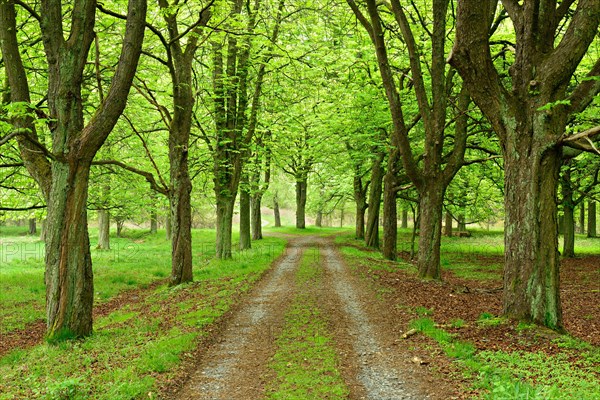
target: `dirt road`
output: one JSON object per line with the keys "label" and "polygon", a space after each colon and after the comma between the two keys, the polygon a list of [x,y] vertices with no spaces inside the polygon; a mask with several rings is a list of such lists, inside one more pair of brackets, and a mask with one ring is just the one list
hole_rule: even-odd
{"label": "dirt road", "polygon": [[411,363],[399,340],[400,333],[391,331],[386,311],[363,281],[353,275],[342,261],[330,239],[304,236],[290,238],[286,254],[279,260],[251,293],[246,301],[231,318],[226,325],[220,337],[203,354],[190,378],[178,393],[178,399],[206,399],[241,400],[260,399],[266,397],[265,388],[273,374],[269,372],[269,363],[276,351],[276,340],[285,323],[285,313],[295,293],[306,288],[296,288],[295,275],[303,254],[310,248],[324,274],[317,288],[310,289],[318,294],[319,308],[327,315],[343,378],[350,392],[349,399],[391,400],[396,399],[425,399],[430,397],[423,389],[423,380],[418,367]]}

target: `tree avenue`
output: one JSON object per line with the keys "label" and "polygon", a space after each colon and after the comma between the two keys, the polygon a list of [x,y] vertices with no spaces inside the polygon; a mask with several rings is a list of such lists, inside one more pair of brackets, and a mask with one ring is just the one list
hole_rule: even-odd
{"label": "tree avenue", "polygon": [[[576,232],[594,241],[600,193],[600,60],[600,0],[475,0],[447,1],[362,0],[298,2],[282,0],[204,0],[200,2],[156,0],[147,5],[145,0],[112,1],[78,0],[0,1],[0,223],[15,218],[29,223],[30,236],[41,230],[44,234],[47,335],[51,340],[91,335],[94,288],[88,218],[91,222],[93,247],[109,253],[112,221],[120,237],[132,223],[143,225],[149,236],[167,238],[171,250],[170,273],[162,274],[170,287],[192,281],[198,261],[193,227],[215,230],[214,258],[232,259],[234,251],[258,247],[263,225],[288,223],[301,230],[314,225],[353,226],[355,238],[383,255],[390,267],[401,254],[397,244],[412,231],[410,255],[422,280],[442,280],[442,225],[446,236],[467,234],[468,225],[504,223],[503,313],[512,317],[563,330],[558,267],[562,257],[575,257]],[[559,234],[565,235],[560,255]]]}

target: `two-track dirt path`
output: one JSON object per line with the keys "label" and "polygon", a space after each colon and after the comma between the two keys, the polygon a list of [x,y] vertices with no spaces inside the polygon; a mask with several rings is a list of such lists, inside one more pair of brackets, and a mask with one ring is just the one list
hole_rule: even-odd
{"label": "two-track dirt path", "polygon": [[310,236],[289,237],[289,244],[285,254],[253,290],[244,304],[240,306],[225,326],[221,335],[201,356],[196,369],[178,393],[178,399],[245,400],[265,398],[265,383],[273,377],[268,367],[271,358],[276,350],[275,340],[283,328],[285,312],[296,291],[295,274],[303,254],[308,247],[320,249],[314,255],[324,272],[322,281],[317,289],[320,308],[326,313],[335,346],[341,366],[342,375],[349,389],[351,399],[391,400],[396,399],[426,399],[431,397],[425,391],[421,374],[398,344],[400,333],[391,331],[386,312],[375,298],[376,294],[360,279],[352,275],[337,252],[330,239]]}

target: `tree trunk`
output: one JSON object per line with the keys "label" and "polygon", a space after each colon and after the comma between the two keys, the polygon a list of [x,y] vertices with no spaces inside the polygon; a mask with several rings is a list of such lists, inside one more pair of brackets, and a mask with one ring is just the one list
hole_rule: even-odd
{"label": "tree trunk", "polygon": [[386,173],[384,179],[383,220],[383,240],[382,253],[384,257],[389,260],[397,260],[397,191],[396,187],[397,183],[397,166],[399,155],[398,151],[394,149],[390,154]]}
{"label": "tree trunk", "polygon": [[408,227],[408,211],[405,209],[402,210],[401,219],[401,228],[403,229],[407,229]]}
{"label": "tree trunk", "polygon": [[445,189],[443,183],[438,181],[428,181],[421,191],[419,208],[420,212],[419,237],[418,262],[417,265],[420,277],[426,279],[441,280],[440,267],[441,224],[442,218],[444,193]]}
{"label": "tree trunk", "polygon": [[47,224],[46,219],[42,219],[41,221],[40,236],[40,241],[46,242],[46,232]]}
{"label": "tree trunk", "polygon": [[273,200],[274,221],[274,226],[277,227],[281,227],[281,221],[279,205],[277,197],[275,196]]}
{"label": "tree trunk", "polygon": [[219,259],[232,259],[232,223],[235,199],[228,196],[228,197],[217,199],[216,239],[216,257]]}
{"label": "tree trunk", "polygon": [[122,232],[124,225],[125,220],[121,218],[120,218],[116,220],[117,228],[117,237],[120,238],[122,237]]}
{"label": "tree trunk", "polygon": [[452,216],[450,212],[446,211],[445,215],[444,234],[444,235],[448,237],[452,237],[452,235],[453,227],[452,229],[453,220]]}
{"label": "tree trunk", "polygon": [[365,219],[366,201],[362,204],[356,203],[355,230],[355,239],[364,239],[365,235]]}
{"label": "tree trunk", "polygon": [[584,235],[585,231],[585,202],[581,201],[579,208],[579,233]]}
{"label": "tree trunk", "polygon": [[36,219],[34,218],[30,218],[28,221],[28,234],[31,235],[35,235],[37,234],[37,230]]}
{"label": "tree trunk", "polygon": [[596,205],[595,201],[591,200],[588,203],[588,216],[587,233],[587,237],[589,238],[593,238],[597,237],[596,224]]}
{"label": "tree trunk", "polygon": [[251,220],[252,236],[252,240],[259,240],[263,239],[262,230],[262,220],[261,209],[262,193],[255,193],[251,199]]}
{"label": "tree trunk", "polygon": [[320,209],[317,213],[315,221],[315,226],[318,227],[322,227],[323,214],[321,210]]}
{"label": "tree trunk", "polygon": [[573,197],[573,189],[571,181],[571,171],[568,159],[565,163],[567,167],[561,176],[560,181],[562,193],[563,219],[562,217],[562,230],[564,235],[563,240],[563,257],[571,258],[575,256],[574,248],[575,238],[575,224],[574,211],[575,205]]}
{"label": "tree trunk", "polygon": [[52,161],[52,188],[48,203],[46,254],[46,269],[45,278],[46,288],[47,334],[49,338],[58,340],[86,336],[92,333],[93,277],[88,231],[86,203],[88,194],[89,163],[66,163],[58,161]]}
{"label": "tree trunk", "polygon": [[565,205],[564,210],[564,232],[563,255],[564,257],[571,258],[575,257],[575,253],[574,249],[575,245],[575,235],[574,208]]}
{"label": "tree trunk", "polygon": [[[173,160],[171,160],[171,169],[172,167],[170,201],[171,215],[169,227],[170,233],[172,258],[171,263],[172,268],[169,283],[171,286],[193,281],[192,262],[191,239],[191,200],[190,196],[191,188],[187,166],[180,168],[173,165]],[[172,170],[176,169],[179,173]]]}
{"label": "tree trunk", "polygon": [[[172,219],[170,209],[167,215],[165,217],[165,235],[166,239],[170,241],[172,237],[172,232],[171,225],[172,227],[171,221]],[[120,230],[118,235],[119,236],[120,234]]]}
{"label": "tree trunk", "polygon": [[343,228],[344,224],[344,204],[342,204],[342,207],[340,211],[340,228]]}
{"label": "tree trunk", "polygon": [[296,184],[296,228],[301,229],[305,229],[305,214],[307,195],[307,179],[304,177],[297,177]]}
{"label": "tree trunk", "polygon": [[[240,231],[239,245],[239,249],[242,250],[250,249],[251,247],[250,206],[250,195],[246,187],[242,187],[240,191],[240,223],[239,227]],[[247,187],[247,182],[244,178],[242,185]]]}
{"label": "tree trunk", "polygon": [[374,248],[379,248],[379,216],[382,192],[382,186],[384,174],[382,165],[385,155],[380,153],[373,161],[371,172],[371,184],[369,192],[368,210],[367,217],[367,222],[365,234],[365,242],[366,246]]}
{"label": "tree trunk", "polygon": [[96,248],[100,250],[110,250],[110,214],[108,210],[98,210],[98,243]]}
{"label": "tree trunk", "polygon": [[508,316],[523,320],[527,320],[556,329],[562,329],[562,316],[559,293],[559,266],[556,195],[561,159],[560,151],[553,148],[545,151],[533,149],[524,155],[526,150],[518,151],[505,151],[505,207],[506,211],[505,234],[504,312]]}
{"label": "tree trunk", "polygon": [[155,205],[152,205],[152,207],[150,215],[150,233],[152,234],[156,234],[158,229],[158,218],[157,211]]}

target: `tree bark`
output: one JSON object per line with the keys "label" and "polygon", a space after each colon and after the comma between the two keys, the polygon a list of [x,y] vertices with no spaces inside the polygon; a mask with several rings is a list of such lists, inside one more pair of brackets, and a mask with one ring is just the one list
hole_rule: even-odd
{"label": "tree bark", "polygon": [[108,210],[98,210],[98,243],[96,248],[102,250],[110,250],[110,214]]}
{"label": "tree bark", "polygon": [[426,279],[441,280],[440,263],[441,225],[445,187],[441,182],[430,180],[421,191],[419,208],[420,212],[418,260],[417,265],[420,277]]}
{"label": "tree bark", "polygon": [[408,211],[405,209],[402,210],[401,219],[401,228],[403,229],[407,229],[408,227]]}
{"label": "tree bark", "polygon": [[172,231],[171,226],[172,226],[171,222],[172,220],[170,208],[169,209],[168,215],[165,216],[165,236],[167,240],[171,241],[172,235]]}
{"label": "tree bark", "polygon": [[28,234],[31,235],[35,235],[37,234],[37,230],[36,219],[34,218],[30,218],[28,221]]}
{"label": "tree bark", "polygon": [[235,200],[230,197],[217,200],[216,240],[216,257],[220,259],[232,259],[232,222]]}
{"label": "tree bark", "polygon": [[563,256],[567,258],[571,258],[575,257],[575,225],[574,210],[572,207],[566,206],[564,209],[564,231]]}
{"label": "tree bark", "polygon": [[369,192],[369,196],[367,218],[367,222],[365,234],[365,242],[366,246],[379,249],[379,215],[381,203],[382,189],[384,173],[382,165],[386,154],[379,153],[373,161],[371,169],[371,183]]}
{"label": "tree bark", "polygon": [[589,238],[593,238],[597,237],[597,233],[596,226],[597,228],[596,220],[597,222],[596,215],[596,204],[594,200],[590,200],[588,203],[588,216],[587,233],[587,237]]}
{"label": "tree bark", "polygon": [[305,220],[305,215],[307,195],[307,177],[302,175],[296,177],[296,229],[305,229],[306,225]]}
{"label": "tree bark", "polygon": [[583,200],[580,204],[579,209],[579,233],[584,235],[585,231],[585,203]]}
{"label": "tree bark", "polygon": [[156,206],[154,203],[151,207],[150,216],[150,233],[152,234],[156,234],[158,229],[158,216]]}
{"label": "tree bark", "polygon": [[315,224],[316,227],[322,227],[323,214],[321,210],[319,210],[316,215]]}
{"label": "tree bark", "polygon": [[254,193],[251,198],[251,220],[252,236],[252,240],[259,240],[263,239],[262,228],[262,218],[261,211],[262,193]]}
{"label": "tree bark", "polygon": [[240,190],[240,221],[239,230],[240,228],[239,249],[242,250],[246,250],[251,248],[251,235],[250,218],[251,220],[250,211],[250,194],[248,191],[247,185],[248,183],[245,177],[242,181],[242,186]]}
{"label": "tree bark", "polygon": [[277,194],[274,195],[273,202],[274,222],[274,226],[277,227],[281,227],[281,220],[279,204],[277,196]]}
{"label": "tree bark", "polygon": [[453,222],[453,218],[450,212],[446,211],[445,215],[444,234],[444,235],[448,237],[452,237],[453,233],[453,228],[452,226]]}

